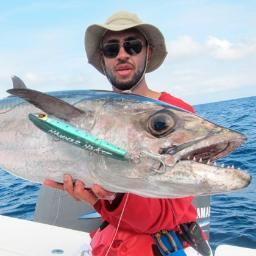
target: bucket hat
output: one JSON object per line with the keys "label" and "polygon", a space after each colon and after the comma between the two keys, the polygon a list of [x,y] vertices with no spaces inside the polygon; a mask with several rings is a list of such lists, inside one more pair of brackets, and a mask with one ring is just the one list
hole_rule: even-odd
{"label": "bucket hat", "polygon": [[102,38],[107,31],[113,31],[115,32],[135,28],[144,35],[148,43],[152,49],[152,54],[147,66],[146,72],[150,72],[155,70],[161,65],[165,58],[167,54],[164,37],[163,36],[159,29],[152,25],[151,24],[143,23],[136,14],[125,11],[121,11],[114,14],[109,18],[107,20],[105,24],[94,24],[88,27],[85,33],[85,41],[84,39],[86,54],[87,54],[88,62],[94,66],[97,70],[104,74],[104,71],[102,67],[101,60],[100,46]]}

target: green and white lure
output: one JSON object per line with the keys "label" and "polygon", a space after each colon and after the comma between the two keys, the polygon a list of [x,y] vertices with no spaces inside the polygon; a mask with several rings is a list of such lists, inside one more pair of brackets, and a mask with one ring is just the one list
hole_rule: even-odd
{"label": "green and white lure", "polygon": [[117,159],[122,160],[126,160],[127,151],[104,140],[99,139],[83,130],[73,126],[69,123],[54,117],[50,117],[46,114],[42,113],[38,114],[33,114],[29,113],[29,118],[33,123],[35,125],[43,131],[47,133],[56,138],[86,150],[94,152],[98,154]]}

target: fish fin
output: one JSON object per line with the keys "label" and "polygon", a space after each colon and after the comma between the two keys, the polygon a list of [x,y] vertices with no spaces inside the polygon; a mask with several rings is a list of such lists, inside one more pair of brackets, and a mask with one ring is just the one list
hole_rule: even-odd
{"label": "fish fin", "polygon": [[24,82],[18,77],[14,75],[14,76],[11,77],[13,85],[13,88],[16,89],[22,89],[27,88]]}
{"label": "fish fin", "polygon": [[39,91],[33,90],[26,88],[18,88],[20,89],[13,88],[15,89],[11,89],[7,90],[7,92],[15,96],[17,96],[23,99],[32,104],[46,113],[50,115],[53,115],[58,118],[68,121],[81,115],[85,113],[85,112],[62,100]]}

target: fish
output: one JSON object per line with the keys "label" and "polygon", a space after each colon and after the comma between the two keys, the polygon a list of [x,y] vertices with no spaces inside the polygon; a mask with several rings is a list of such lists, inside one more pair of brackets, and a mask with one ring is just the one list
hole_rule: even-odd
{"label": "fish", "polygon": [[[134,94],[100,90],[74,90],[45,93],[27,88],[24,82],[20,78],[13,76],[13,88],[7,91],[12,95],[0,100],[0,167],[14,175],[38,183],[43,183],[46,178],[63,183],[63,174],[70,174],[74,180],[78,179],[84,181],[86,187],[90,188],[93,184],[99,184],[108,191],[123,193],[131,193],[146,197],[157,198],[175,198],[224,193],[244,188],[250,184],[252,178],[247,171],[234,168],[236,167],[216,164],[216,160],[226,156],[235,150],[246,141],[246,136],[240,133],[209,121],[195,114],[161,101]],[[63,126],[67,131],[71,130],[100,142],[95,146],[82,146],[75,140],[50,129],[44,130],[38,126],[43,125],[50,120]],[[113,154],[107,149],[101,149],[103,144],[118,150],[119,154]]]}

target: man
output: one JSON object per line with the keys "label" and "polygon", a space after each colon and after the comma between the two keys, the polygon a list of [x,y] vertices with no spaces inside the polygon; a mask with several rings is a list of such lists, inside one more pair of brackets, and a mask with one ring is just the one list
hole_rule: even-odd
{"label": "man", "polygon": [[[153,236],[161,230],[172,230],[178,233],[181,231],[181,224],[195,222],[196,220],[196,211],[192,203],[192,197],[175,199],[157,199],[145,198],[131,194],[116,194],[106,190],[95,183],[90,190],[85,189],[85,183],[79,180],[73,181],[71,176],[65,174],[63,185],[50,180],[45,180],[45,185],[67,191],[73,197],[77,200],[85,201],[94,207],[101,215],[105,222],[92,236],[92,243],[93,255],[161,255]],[[149,24],[142,23],[136,15],[126,12],[118,12],[109,18],[104,25],[92,25],[88,27],[85,36],[85,47],[89,63],[93,65],[96,69],[106,76],[111,84],[114,91],[123,92],[129,92],[159,100],[175,105],[188,111],[194,112],[193,108],[188,104],[164,92],[157,92],[150,89],[147,84],[145,78],[145,73],[153,71],[161,65],[165,58],[167,53],[163,36],[157,28]],[[200,255],[191,247],[184,250],[188,251],[188,255]]]}

